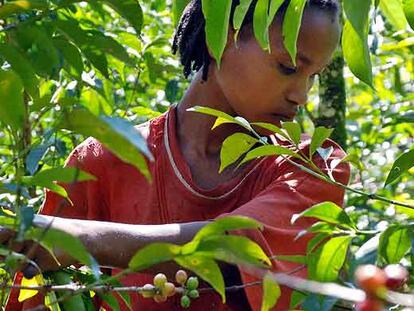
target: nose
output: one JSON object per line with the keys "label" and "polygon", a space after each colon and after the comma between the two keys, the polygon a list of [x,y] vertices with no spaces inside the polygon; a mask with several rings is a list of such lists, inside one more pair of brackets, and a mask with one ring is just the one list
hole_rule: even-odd
{"label": "nose", "polygon": [[302,106],[306,104],[308,99],[308,93],[313,84],[310,78],[297,78],[292,80],[292,82],[290,86],[287,91],[286,97],[288,101],[298,106]]}

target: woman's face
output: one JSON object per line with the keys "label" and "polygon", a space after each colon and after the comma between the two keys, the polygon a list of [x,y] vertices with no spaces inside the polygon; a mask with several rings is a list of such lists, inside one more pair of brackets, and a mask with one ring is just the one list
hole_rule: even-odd
{"label": "woman's face", "polygon": [[293,66],[291,59],[283,44],[281,23],[279,18],[270,29],[271,53],[262,50],[253,35],[248,34],[245,38],[237,40],[237,48],[232,39],[228,39],[228,44],[224,53],[220,69],[211,71],[220,87],[229,104],[234,112],[250,121],[262,121],[279,125],[281,121],[292,120],[300,105],[304,105],[307,101],[307,94],[312,86],[314,78],[329,62],[336,48],[340,34],[340,28],[337,17],[332,13],[310,7],[305,10],[298,39],[297,68]]}

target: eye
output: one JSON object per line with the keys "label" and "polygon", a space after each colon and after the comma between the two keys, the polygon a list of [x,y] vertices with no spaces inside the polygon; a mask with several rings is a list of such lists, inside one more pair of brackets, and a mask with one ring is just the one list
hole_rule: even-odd
{"label": "eye", "polygon": [[287,66],[281,63],[279,63],[278,66],[279,71],[283,74],[286,75],[291,75],[296,73],[297,71],[298,70],[294,67]]}

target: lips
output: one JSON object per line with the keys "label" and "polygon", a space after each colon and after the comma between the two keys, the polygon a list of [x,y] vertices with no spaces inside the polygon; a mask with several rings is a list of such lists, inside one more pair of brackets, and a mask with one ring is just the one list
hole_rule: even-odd
{"label": "lips", "polygon": [[277,117],[281,119],[283,121],[292,121],[296,115],[296,112],[291,112],[293,113],[273,113],[272,115]]}

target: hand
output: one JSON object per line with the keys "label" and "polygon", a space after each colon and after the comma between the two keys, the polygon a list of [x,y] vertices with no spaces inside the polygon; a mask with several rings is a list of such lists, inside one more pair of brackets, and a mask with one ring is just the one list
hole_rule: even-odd
{"label": "hand", "polygon": [[6,249],[1,256],[3,260],[9,256],[13,256],[18,257],[16,261],[17,265],[13,268],[23,273],[24,277],[29,278],[29,279],[45,271],[51,271],[58,270],[60,266],[59,264],[50,253],[36,242],[32,241],[24,241],[20,242],[16,241],[16,232],[12,230],[2,227],[0,227],[0,244],[1,244],[10,251],[8,255]]}

